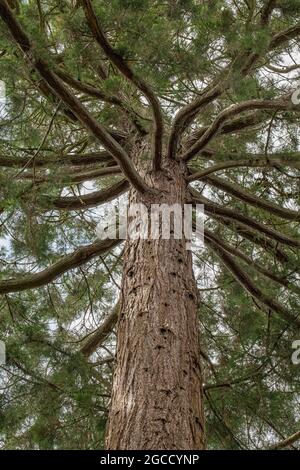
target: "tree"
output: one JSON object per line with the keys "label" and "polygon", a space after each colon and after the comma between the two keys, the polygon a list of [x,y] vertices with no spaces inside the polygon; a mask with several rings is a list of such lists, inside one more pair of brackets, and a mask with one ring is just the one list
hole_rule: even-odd
{"label": "tree", "polygon": [[[1,413],[3,446],[26,448],[96,448],[103,445],[104,427],[107,420],[106,443],[107,449],[197,449],[212,448],[242,448],[295,446],[299,437],[296,408],[299,379],[290,358],[295,332],[299,332],[299,172],[298,118],[300,109],[295,80],[299,67],[300,6],[298,0],[238,1],[208,1],[87,0],[21,1],[12,3],[0,0],[1,32],[1,73],[8,92],[1,127],[1,227],[4,241],[0,287],[3,313],[1,324],[9,360],[2,370],[5,393]],[[97,219],[101,218],[100,206],[128,193],[129,203],[158,204],[205,204],[205,248],[186,250],[186,239],[156,240],[114,240],[92,241]],[[113,385],[111,389],[114,340],[111,334],[117,323],[117,338]]]}

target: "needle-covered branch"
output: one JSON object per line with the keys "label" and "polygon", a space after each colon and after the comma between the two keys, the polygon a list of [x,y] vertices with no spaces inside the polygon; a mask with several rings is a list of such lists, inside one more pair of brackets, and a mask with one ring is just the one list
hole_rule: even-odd
{"label": "needle-covered branch", "polygon": [[259,222],[252,218],[232,209],[224,207],[214,202],[203,196],[196,191],[191,189],[193,196],[193,201],[200,204],[204,204],[204,209],[207,214],[213,217],[237,221],[243,226],[253,229],[268,236],[268,237],[281,243],[289,246],[296,247],[300,247],[300,241],[281,233],[274,229],[269,227],[266,225]]}
{"label": "needle-covered branch", "polygon": [[29,38],[23,29],[5,0],[0,0],[0,15],[7,26],[14,40],[24,53],[27,60],[37,71],[40,75],[51,88],[58,98],[75,114],[78,119],[84,126],[105,148],[116,160],[126,177],[138,191],[143,192],[150,191],[150,189],[135,168],[127,153],[96,119],[92,116],[79,100],[69,91],[58,76],[51,70],[46,62],[38,55]]}
{"label": "needle-covered branch", "polygon": [[211,239],[207,239],[206,242],[219,258],[224,265],[231,273],[237,281],[250,295],[267,308],[266,314],[269,308],[270,309],[275,312],[292,326],[300,328],[300,320],[294,316],[291,312],[278,302],[268,296],[261,290],[257,286],[246,272],[235,262],[234,258],[230,255]]}
{"label": "needle-covered branch", "polygon": [[251,168],[268,167],[277,169],[282,167],[286,167],[294,169],[300,169],[300,152],[280,152],[264,154],[246,153],[226,153],[224,154],[216,152],[210,152],[210,160],[217,162],[216,164],[199,171],[193,168],[190,169],[192,174],[187,177],[187,181],[193,181],[200,180],[210,174],[223,170],[238,167],[247,167]]}
{"label": "needle-covered branch", "polygon": [[153,165],[155,170],[159,170],[161,166],[162,150],[163,128],[164,127],[162,110],[159,100],[149,85],[142,78],[137,75],[119,53],[115,51],[109,42],[102,28],[93,8],[91,0],[82,0],[82,4],[84,9],[87,21],[95,39],[108,58],[129,81],[130,81],[145,95],[152,110],[155,126],[154,132],[153,159]]}
{"label": "needle-covered branch", "polygon": [[118,245],[122,241],[117,239],[113,240],[106,239],[80,248],[74,252],[64,257],[49,267],[35,274],[26,274],[17,278],[4,280],[0,281],[0,294],[6,294],[12,292],[19,292],[24,290],[37,288],[48,284],[66,272],[83,265],[84,264],[94,258],[110,250]]}
{"label": "needle-covered branch", "polygon": [[[69,172],[65,172],[59,177],[55,176],[58,183],[62,182],[60,185],[64,187],[74,184],[82,183],[87,181],[91,181],[96,179],[114,175],[118,175],[122,172],[118,166],[106,166],[80,173],[76,169]],[[20,174],[19,178],[23,179],[32,180],[35,184],[44,182],[48,182],[54,179],[45,173],[42,174],[28,173],[29,172]]]}
{"label": "needle-covered branch", "polygon": [[245,111],[257,109],[264,110],[295,110],[300,111],[300,106],[292,103],[290,95],[281,99],[275,100],[250,100],[232,105],[220,112],[220,113],[204,133],[182,156],[182,160],[189,160],[206,147],[211,140],[220,132],[222,128],[229,119]]}
{"label": "needle-covered branch", "polygon": [[205,238],[209,238],[210,239],[217,244],[222,248],[228,253],[233,256],[238,258],[245,262],[247,266],[253,268],[258,272],[273,281],[285,288],[289,289],[300,295],[300,288],[296,285],[290,282],[284,277],[280,277],[253,260],[242,251],[228,243],[224,240],[208,229],[206,227],[204,233]]}
{"label": "needle-covered branch", "polygon": [[290,209],[284,208],[276,204],[260,198],[243,189],[240,185],[236,184],[215,176],[209,175],[211,176],[205,176],[202,180],[224,192],[233,196],[255,207],[259,207],[279,217],[289,220],[296,221],[300,221],[300,213],[296,211]]}
{"label": "needle-covered branch", "polygon": [[12,156],[0,155],[0,167],[20,168],[45,167],[51,167],[55,165],[60,166],[82,166],[89,165],[97,163],[113,163],[114,161],[110,153],[105,151],[99,151],[101,152],[78,154],[71,154],[40,157],[32,158],[32,156],[27,158],[25,157],[18,157]]}
{"label": "needle-covered branch", "polygon": [[253,154],[251,158],[247,159],[234,160],[224,161],[221,163],[207,167],[207,168],[196,172],[189,176],[188,175],[187,181],[191,182],[193,181],[200,180],[212,174],[220,171],[229,169],[242,167],[249,168],[263,168],[267,167],[272,168],[284,167],[295,168],[300,169],[300,160],[289,160],[281,157],[277,157],[272,155],[269,156],[263,155],[260,157]]}
{"label": "needle-covered branch", "polygon": [[41,196],[41,204],[47,211],[51,209],[66,210],[78,210],[85,209],[93,207],[109,202],[123,194],[129,189],[129,184],[127,180],[121,180],[121,181],[113,185],[106,189],[95,191],[91,193],[80,196],[53,197],[45,195],[46,196]]}
{"label": "needle-covered branch", "polygon": [[[168,146],[168,154],[170,158],[175,158],[178,144],[184,131],[191,123],[195,117],[205,106],[221,96],[224,92],[230,88],[231,84],[230,77],[235,66],[239,61],[240,65],[241,80],[248,75],[261,56],[257,53],[248,52],[241,52],[240,57],[233,62],[221,72],[219,78],[206,88],[200,95],[191,102],[183,107],[177,112],[172,125]],[[300,25],[299,24],[273,35],[267,48],[266,52],[274,51],[278,47],[300,35]],[[274,2],[271,0],[262,13],[262,26],[265,27],[264,23],[268,22],[271,13],[274,7]]]}

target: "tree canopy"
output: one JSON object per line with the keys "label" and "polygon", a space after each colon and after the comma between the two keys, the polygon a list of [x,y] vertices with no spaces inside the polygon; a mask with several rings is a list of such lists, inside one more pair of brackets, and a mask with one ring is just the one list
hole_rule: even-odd
{"label": "tree canopy", "polygon": [[0,369],[0,447],[28,449],[102,448],[111,388],[123,249],[122,240],[97,240],[95,229],[109,205],[126,196],[130,184],[141,192],[148,188],[129,156],[136,137],[153,144],[153,168],[160,168],[162,153],[183,161],[188,166],[191,202],[205,204],[205,245],[194,251],[194,266],[200,295],[199,322],[201,331],[207,437],[209,449],[257,449],[285,446],[299,449],[299,366],[292,363],[292,342],[300,338],[299,293],[299,189],[300,174],[299,123],[300,99],[295,98],[300,68],[300,0],[160,0],[0,0],[0,80],[5,83],[5,98],[0,100],[0,310],[0,339],[6,343],[7,361]]}

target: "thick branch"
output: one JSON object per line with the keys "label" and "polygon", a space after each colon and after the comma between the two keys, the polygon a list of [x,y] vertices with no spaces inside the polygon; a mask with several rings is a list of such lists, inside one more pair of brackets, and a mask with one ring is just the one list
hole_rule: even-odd
{"label": "thick branch", "polygon": [[240,103],[232,105],[222,111],[204,133],[182,156],[182,160],[189,160],[206,147],[211,140],[217,135],[225,124],[227,120],[236,115],[245,111],[256,109],[269,109],[282,110],[293,109],[300,110],[300,106],[295,105],[291,102],[290,97],[285,97],[284,99],[272,100],[250,100]]}
{"label": "thick branch", "polygon": [[202,180],[204,177],[223,170],[241,167],[254,168],[258,168],[271,167],[278,169],[278,167],[285,166],[300,169],[300,159],[286,159],[280,156],[276,158],[276,155],[257,155],[257,156],[253,154],[249,159],[234,160],[224,161],[220,163],[199,171],[194,170],[195,172],[186,179],[190,182],[197,180]]}
{"label": "thick branch", "polygon": [[206,198],[193,189],[191,189],[193,196],[193,200],[196,202],[204,205],[205,212],[213,217],[219,218],[219,217],[239,222],[242,226],[249,227],[259,232],[267,235],[268,237],[281,243],[289,246],[300,247],[300,241],[296,239],[290,237],[277,231],[255,220],[250,217],[228,208],[222,206]]}
{"label": "thick branch", "polygon": [[111,332],[116,323],[117,323],[120,306],[120,301],[118,301],[116,305],[115,305],[110,313],[99,328],[90,336],[80,350],[83,355],[87,357],[91,356],[103,342]]}
{"label": "thick branch", "polygon": [[10,31],[15,41],[23,51],[27,59],[38,72],[62,102],[66,104],[79,120],[100,142],[112,155],[118,163],[123,172],[126,177],[138,191],[144,192],[150,189],[141,177],[137,172],[132,162],[124,149],[109,134],[106,130],[87,110],[82,104],[66,87],[63,83],[50,69],[44,60],[37,55],[28,37],[8,6],[5,0],[0,0],[0,15]]}
{"label": "thick branch", "polygon": [[276,258],[283,265],[290,262],[290,260],[286,253],[278,246],[278,243],[274,243],[265,236],[254,230],[246,227],[245,225],[240,223],[236,221],[231,221],[225,218],[220,217],[219,222],[233,232],[234,234],[239,236],[248,240],[252,243],[262,248]]}
{"label": "thick branch", "polygon": [[[64,172],[59,177],[55,173],[56,180],[60,183],[61,181],[61,186],[66,186],[77,183],[81,183],[87,181],[91,181],[91,180],[109,176],[118,175],[122,172],[118,166],[107,166],[96,169],[80,173],[78,171]],[[42,174],[27,173],[21,174],[18,178],[25,179],[32,179],[36,183],[48,182],[53,180],[53,176],[50,176],[44,173]]]}
{"label": "thick branch", "polygon": [[300,431],[297,431],[297,432],[293,434],[287,438],[273,445],[268,448],[270,450],[277,450],[285,448],[290,446],[297,441],[300,440]]}
{"label": "thick branch", "polygon": [[[247,128],[251,127],[256,126],[264,121],[268,117],[265,112],[259,111],[260,112],[255,111],[244,116],[232,119],[230,122],[226,122],[220,131],[220,135],[227,134],[235,133]],[[207,130],[208,130],[209,126],[204,126],[206,127],[202,127],[194,132],[188,137],[187,141],[184,145],[185,147],[189,147],[202,137]]]}
{"label": "thick branch", "polygon": [[60,197],[55,198],[50,196],[43,196],[42,200],[43,206],[46,204],[46,209],[53,208],[61,210],[76,210],[85,209],[90,207],[94,207],[112,200],[119,196],[125,192],[129,189],[129,184],[125,179],[119,182],[106,189],[93,192],[82,196]]}
{"label": "thick branch", "polygon": [[88,165],[96,163],[110,163],[114,162],[110,153],[103,151],[101,152],[90,153],[82,154],[69,154],[58,156],[37,157],[34,159],[31,157],[27,158],[23,157],[0,156],[0,167],[16,167],[20,168],[43,167],[50,167],[54,165],[65,166],[65,165],[82,166]]}
{"label": "thick branch", "polygon": [[0,281],[0,294],[6,294],[12,292],[17,292],[29,289],[31,289],[43,286],[53,281],[64,273],[72,269],[79,267],[95,257],[110,250],[119,244],[121,240],[116,239],[114,240],[103,240],[80,248],[56,262],[51,266],[37,273],[26,275],[22,277]]}
{"label": "thick branch", "polygon": [[230,255],[219,246],[210,239],[207,239],[207,243],[220,259],[226,268],[230,271],[233,276],[238,282],[249,294],[266,307],[271,310],[275,312],[291,325],[295,325],[300,329],[300,321],[295,317],[283,306],[275,300],[269,297],[259,289],[245,271],[243,271]]}
{"label": "thick branch", "polygon": [[255,270],[276,283],[297,293],[298,295],[300,292],[300,288],[293,284],[289,282],[286,278],[282,278],[277,276],[259,264],[252,260],[249,256],[245,255],[242,251],[234,247],[209,230],[210,229],[205,228],[205,232],[204,233],[205,237],[210,239],[222,248],[228,253],[240,259],[245,262],[247,266],[252,266]]}
{"label": "thick branch", "polygon": [[147,133],[140,123],[138,118],[134,111],[125,103],[118,97],[113,95],[108,94],[98,88],[78,80],[77,80],[63,70],[56,67],[55,71],[56,75],[60,77],[62,80],[73,88],[84,93],[88,95],[99,99],[104,102],[109,103],[116,106],[120,108],[127,117],[129,117],[137,129],[141,134]]}
{"label": "thick branch", "polygon": [[297,38],[300,34],[300,25],[298,22],[298,24],[278,33],[274,34],[270,42],[269,49],[270,50],[272,50],[282,45],[286,42],[293,39]]}
{"label": "thick branch", "polygon": [[94,11],[92,4],[90,0],[82,0],[82,4],[84,9],[87,21],[96,40],[106,55],[109,59],[127,79],[133,83],[146,97],[151,107],[155,124],[154,139],[154,159],[153,163],[155,171],[159,169],[161,165],[162,149],[163,125],[163,117],[161,107],[158,99],[151,88],[143,79],[136,75],[121,55],[114,50],[108,41],[104,33],[97,17]]}
{"label": "thick branch", "polygon": [[272,203],[253,195],[236,184],[227,181],[218,177],[209,175],[203,178],[204,181],[217,188],[243,201],[255,207],[259,207],[284,219],[296,221],[300,221],[300,213],[296,211],[289,209],[284,208],[274,203]]}
{"label": "thick branch", "polygon": [[277,0],[266,0],[265,3],[265,4],[262,10],[261,17],[261,21],[262,25],[266,26],[268,23],[270,19],[272,12],[276,6]]}

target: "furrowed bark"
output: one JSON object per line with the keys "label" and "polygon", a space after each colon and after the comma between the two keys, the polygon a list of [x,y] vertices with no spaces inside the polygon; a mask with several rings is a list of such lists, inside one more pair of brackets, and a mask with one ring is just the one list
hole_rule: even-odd
{"label": "furrowed bark", "polygon": [[[191,252],[186,250],[185,240],[128,240],[125,249],[120,314],[118,325],[117,360],[106,440],[107,449],[203,449],[205,445],[199,336],[197,316],[197,290],[192,268]],[[153,186],[162,191],[156,196],[141,197],[134,189],[130,193],[130,202],[144,203],[148,207],[152,203],[183,204],[185,197],[185,186],[182,169],[177,162],[168,160],[169,169],[151,177]]]}

